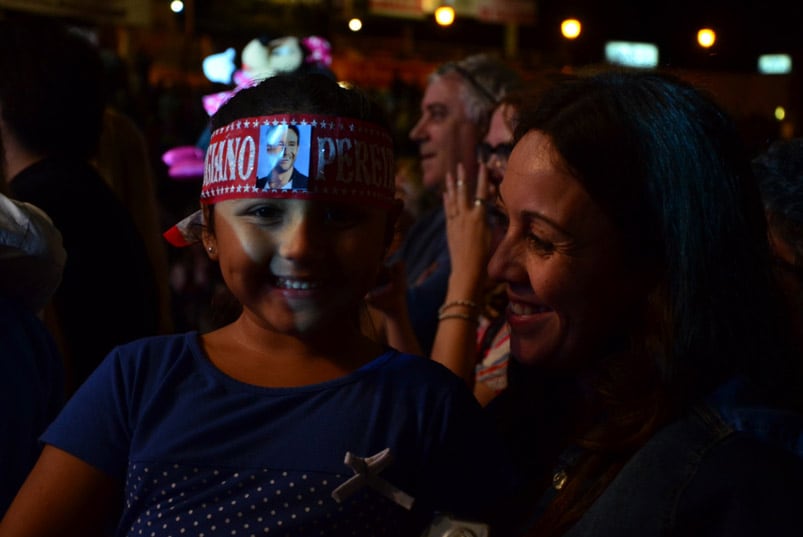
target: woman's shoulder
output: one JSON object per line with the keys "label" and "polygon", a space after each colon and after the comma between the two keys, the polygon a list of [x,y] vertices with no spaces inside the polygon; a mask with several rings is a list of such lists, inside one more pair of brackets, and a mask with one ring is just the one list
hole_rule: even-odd
{"label": "woman's shoulder", "polygon": [[678,534],[696,534],[737,536],[794,534],[803,536],[803,520],[799,512],[803,502],[803,458],[785,448],[745,432],[735,431],[703,455],[678,500],[676,525]]}
{"label": "woman's shoulder", "polygon": [[721,420],[734,429],[770,443],[776,444],[803,458],[803,413],[795,409],[768,403],[762,392],[756,390],[746,379],[735,377],[724,383],[706,399],[706,404],[715,411]]}
{"label": "woman's shoulder", "polygon": [[[689,491],[695,486],[719,488],[726,494],[740,483],[753,483],[757,485],[762,482],[775,489],[781,488],[787,477],[793,475],[803,477],[803,458],[783,444],[749,430],[740,430],[710,407],[702,405],[659,431],[636,453],[630,463],[648,470],[646,465],[653,464],[664,469],[673,469],[687,483]],[[798,480],[797,488],[803,495],[803,480]]]}
{"label": "woman's shoulder", "polygon": [[[781,447],[744,432],[733,429],[713,412],[700,408],[665,426],[634,454],[583,517],[567,535],[684,535],[735,536],[765,534],[783,534],[784,525],[793,524],[799,534],[803,534],[803,521],[798,512],[803,502],[803,458]],[[620,516],[625,511],[629,516]]]}
{"label": "woman's shoulder", "polygon": [[[734,431],[702,455],[694,479],[701,483],[714,482],[725,490],[733,491],[746,484],[760,488],[762,483],[768,488],[778,490],[793,482],[795,486],[789,491],[796,490],[803,507],[803,457],[776,443],[744,431]],[[754,490],[764,495],[767,491]]]}

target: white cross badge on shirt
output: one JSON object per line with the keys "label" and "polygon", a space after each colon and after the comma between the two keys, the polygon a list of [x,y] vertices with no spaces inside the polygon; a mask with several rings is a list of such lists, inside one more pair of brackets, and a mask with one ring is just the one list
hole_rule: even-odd
{"label": "white cross badge on shirt", "polygon": [[389,465],[393,459],[389,447],[376,454],[365,458],[354,455],[350,452],[346,453],[344,463],[354,470],[354,475],[332,491],[331,495],[339,504],[362,488],[367,486],[377,491],[387,498],[408,510],[413,506],[414,498],[394,486],[377,475]]}

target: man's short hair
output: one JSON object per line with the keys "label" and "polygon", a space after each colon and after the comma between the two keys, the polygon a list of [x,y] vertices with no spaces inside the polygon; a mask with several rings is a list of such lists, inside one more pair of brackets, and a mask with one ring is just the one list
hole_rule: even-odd
{"label": "man's short hair", "polygon": [[442,65],[429,76],[430,83],[444,76],[457,76],[462,82],[459,97],[464,104],[466,116],[473,122],[479,126],[481,131],[487,130],[491,115],[495,107],[507,93],[521,85],[522,81],[520,74],[501,60],[489,54],[476,54],[455,62],[448,62]]}

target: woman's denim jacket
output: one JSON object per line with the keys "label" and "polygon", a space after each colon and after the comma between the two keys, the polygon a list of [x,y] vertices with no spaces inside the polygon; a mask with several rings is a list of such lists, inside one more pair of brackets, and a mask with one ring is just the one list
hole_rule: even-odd
{"label": "woman's denim jacket", "polygon": [[757,404],[742,381],[735,379],[725,384],[687,416],[665,427],[637,452],[579,521],[567,532],[567,536],[727,536],[788,535],[803,536],[803,416]]}

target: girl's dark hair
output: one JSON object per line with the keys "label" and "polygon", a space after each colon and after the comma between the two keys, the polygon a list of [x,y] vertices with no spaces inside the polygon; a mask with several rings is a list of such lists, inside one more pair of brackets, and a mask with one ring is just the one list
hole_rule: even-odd
{"label": "girl's dark hair", "polygon": [[212,118],[212,128],[216,129],[242,117],[265,115],[295,113],[334,115],[369,121],[389,129],[389,123],[384,109],[361,90],[354,88],[344,88],[328,76],[316,73],[293,73],[283,74],[268,78],[253,87],[239,91],[232,99],[222,106]]}
{"label": "girl's dark hair", "polygon": [[594,483],[589,490],[567,485],[542,519],[539,534],[559,533],[580,516],[629,458],[661,425],[693,404],[731,374],[745,374],[773,394],[787,380],[799,377],[781,329],[779,299],[772,280],[764,214],[756,182],[735,124],[710,96],[682,80],[663,74],[612,71],[562,82],[547,90],[537,105],[521,108],[515,139],[535,129],[547,135],[560,157],[556,164],[575,176],[618,228],[628,245],[633,265],[656,274],[654,284],[642,307],[623,329],[624,351],[607,359],[597,388],[599,401],[605,406],[606,421],[579,440],[588,449],[574,482]]}

